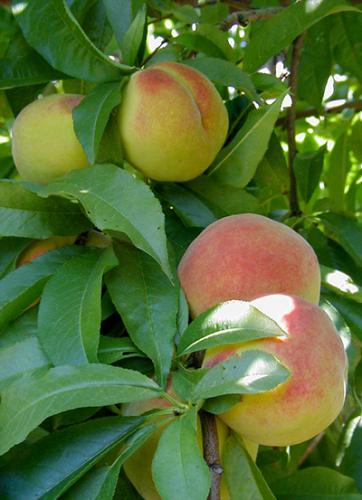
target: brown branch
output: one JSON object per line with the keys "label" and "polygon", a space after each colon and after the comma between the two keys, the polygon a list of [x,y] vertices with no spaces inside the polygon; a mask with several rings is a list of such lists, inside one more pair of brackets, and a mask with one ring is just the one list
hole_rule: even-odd
{"label": "brown branch", "polygon": [[209,413],[202,411],[200,414],[201,423],[203,439],[203,449],[205,461],[209,467],[211,474],[211,487],[208,500],[220,500],[220,485],[223,469],[220,463],[219,450],[219,446],[216,422],[215,416]]}
{"label": "brown branch", "polygon": [[291,92],[291,105],[287,113],[287,125],[288,147],[288,161],[289,167],[290,189],[289,197],[290,203],[290,209],[291,215],[300,215],[300,210],[298,200],[296,180],[294,168],[294,164],[296,153],[295,123],[296,119],[296,103],[297,81],[298,66],[299,64],[301,49],[304,37],[303,33],[293,41],[292,51],[291,66],[289,80],[289,85]]}
{"label": "brown branch", "polygon": [[325,434],[325,432],[323,432],[318,435],[312,440],[300,459],[298,463],[298,467],[299,467],[304,464],[304,463],[307,459],[312,453],[319,444],[323,438]]}
{"label": "brown branch", "polygon": [[283,10],[283,7],[267,7],[265,8],[240,10],[231,14],[221,23],[220,27],[223,31],[227,31],[229,29],[234,25],[238,24],[244,26],[251,22],[268,19],[279,13]]}
{"label": "brown branch", "polygon": [[[316,108],[311,108],[297,112],[296,115],[296,119],[304,118],[312,116],[316,116],[316,117],[330,114],[339,113],[346,109],[354,109],[357,111],[362,111],[362,101],[351,101],[335,106],[325,107],[320,110]],[[280,117],[275,124],[278,126],[286,126],[287,117]]]}

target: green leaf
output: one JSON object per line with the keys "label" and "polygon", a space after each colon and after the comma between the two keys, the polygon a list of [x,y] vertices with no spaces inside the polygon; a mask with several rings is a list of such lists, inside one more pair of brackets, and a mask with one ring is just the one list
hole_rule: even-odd
{"label": "green leaf", "polygon": [[181,337],[178,347],[178,356],[217,346],[238,343],[242,343],[270,337],[274,338],[288,335],[275,322],[255,308],[250,303],[239,300],[232,300],[213,307],[201,314],[190,324]]}
{"label": "green leaf", "polygon": [[5,276],[0,282],[0,330],[15,318],[36,300],[40,296],[41,292],[51,275],[68,259],[80,254],[84,251],[81,247],[64,247],[53,251],[49,251],[33,261],[19,268]]}
{"label": "green leaf", "polygon": [[210,475],[208,467],[204,461],[198,444],[196,430],[196,420],[197,414],[195,409],[185,414],[180,417],[166,428],[161,436],[158,447],[154,456],[152,467],[152,473],[155,484],[163,500],[206,500],[210,487]]}
{"label": "green leaf", "polygon": [[258,201],[253,195],[242,189],[236,187],[223,185],[213,177],[202,175],[184,185],[186,187],[199,195],[200,200],[205,199],[213,209],[219,211],[221,216],[243,213],[259,213],[260,209]]}
{"label": "green leaf", "polygon": [[141,63],[143,55],[142,45],[143,45],[147,31],[147,23],[146,5],[143,4],[136,15],[123,37],[121,48],[124,63],[132,65]]}
{"label": "green leaf", "polygon": [[124,37],[132,22],[132,21],[136,14],[136,7],[137,1],[133,0],[103,0],[106,10],[107,16],[115,34],[118,44],[121,46]]}
{"label": "green leaf", "polygon": [[348,172],[351,166],[349,155],[349,138],[346,132],[339,136],[334,146],[329,158],[329,169],[327,174],[326,183],[328,188],[329,196],[333,209],[338,212],[342,212],[345,207],[345,198],[344,193],[347,175]]}
{"label": "green leaf", "polygon": [[222,183],[236,187],[245,187],[253,177],[259,164],[267,149],[269,140],[271,136],[275,122],[276,122],[284,95],[282,95],[271,105],[266,105],[254,110],[249,113],[245,123],[232,140],[217,156],[210,169],[209,173]]}
{"label": "green leaf", "polygon": [[200,57],[195,59],[186,60],[185,64],[194,68],[201,72],[217,85],[227,86],[225,87],[231,86],[246,93],[250,97],[258,102],[259,97],[252,81],[248,74],[243,71],[236,65],[226,60],[210,57]]}
{"label": "green leaf", "polygon": [[102,279],[103,273],[119,264],[111,248],[105,250],[91,249],[83,255],[69,260],[51,277],[44,289],[39,309],[38,324],[38,337],[42,347],[54,366],[66,364],[83,364],[97,362],[97,355],[99,340],[101,320],[101,299]]}
{"label": "green leaf", "polygon": [[323,265],[321,265],[321,275],[322,285],[326,288],[338,294],[356,302],[362,304],[362,288],[356,283],[353,280],[348,274],[342,272]]}
{"label": "green leaf", "polygon": [[141,428],[131,435],[123,444],[123,450],[111,465],[105,465],[94,468],[82,477],[63,497],[64,500],[113,500],[121,467],[128,458],[131,455],[144,444],[155,430],[155,425],[150,424]]}
{"label": "green leaf", "polygon": [[334,58],[344,71],[348,71],[354,75],[362,82],[362,70],[361,66],[362,50],[361,39],[360,35],[362,28],[362,16],[354,13],[343,13],[331,19],[330,32],[330,37]]}
{"label": "green leaf", "polygon": [[351,439],[345,452],[342,463],[340,468],[341,472],[345,474],[354,479],[356,483],[360,490],[362,490],[362,449],[361,445],[362,439],[362,418],[360,415],[356,420],[358,424],[354,431]]}
{"label": "green leaf", "polygon": [[358,162],[362,163],[362,120],[358,120],[352,125],[351,138],[350,137],[352,151]]}
{"label": "green leaf", "polygon": [[98,364],[81,366],[63,366],[50,369],[47,373],[39,375],[27,375],[16,381],[3,391],[1,395],[0,416],[0,455],[24,440],[31,430],[35,429],[45,418],[67,410],[79,408],[108,405],[119,403],[136,401],[155,397],[159,393],[160,389],[155,382],[138,372],[111,366]]}
{"label": "green leaf", "polygon": [[101,141],[104,132],[111,113],[114,107],[120,104],[121,96],[121,89],[122,83],[117,82],[115,83],[105,83],[98,86],[88,95],[82,101],[73,111],[74,128],[77,136],[87,156],[89,163],[92,164],[95,162],[97,154]]}
{"label": "green leaf", "polygon": [[31,240],[24,238],[16,238],[11,237],[7,238],[0,238],[0,278],[15,267],[15,263],[17,259],[21,253],[29,244]]}
{"label": "green leaf", "polygon": [[362,326],[361,305],[355,302],[331,293],[323,293],[323,295],[327,300],[331,302],[334,307],[338,310],[351,330],[358,339],[362,341]]}
{"label": "green leaf", "polygon": [[8,465],[0,469],[0,493],[8,498],[16,498],[20,500],[28,500],[34,498],[52,499],[57,498],[73,484],[103,457],[121,443],[132,432],[143,423],[143,417],[105,417],[79,424],[51,434],[25,449],[23,455],[15,462],[11,461]]}
{"label": "green leaf", "polygon": [[0,182],[0,235],[43,239],[54,235],[59,236],[75,235],[88,230],[92,225],[81,212],[79,205],[60,198],[52,197],[47,200],[41,198],[35,194],[30,192],[23,186],[15,181],[4,180]]}
{"label": "green leaf", "polygon": [[234,500],[243,500],[247,499],[260,500],[273,500],[275,498],[261,473],[247,452],[239,442],[235,435],[232,435],[227,438],[223,452],[222,461],[224,469],[225,480],[230,494],[230,498]]}
{"label": "green leaf", "polygon": [[258,91],[262,92],[264,98],[275,98],[283,94],[287,91],[287,87],[285,83],[284,83],[274,75],[267,73],[263,73],[253,73],[250,77],[255,87]]}
{"label": "green leaf", "polygon": [[20,30],[12,38],[7,51],[4,57],[0,59],[0,89],[27,86],[42,83],[46,83],[49,81],[62,78],[64,75],[53,68],[34,50],[27,43]]}
{"label": "green leaf", "polygon": [[196,401],[227,394],[254,394],[271,390],[287,380],[290,374],[286,368],[276,360],[276,358],[268,353],[255,349],[237,353],[226,360],[210,368],[194,388],[193,400]]}
{"label": "green leaf", "polygon": [[194,51],[200,52],[208,56],[218,58],[226,58],[224,51],[212,40],[209,39],[205,36],[197,32],[189,32],[179,35],[175,40],[176,43]]}
{"label": "green leaf", "polygon": [[298,85],[297,89],[299,98],[307,102],[316,108],[320,110],[327,81],[332,69],[332,61],[329,36],[330,28],[329,19],[324,19],[309,29],[307,34],[303,41],[301,55],[298,70]]}
{"label": "green leaf", "polygon": [[14,381],[14,379],[28,372],[41,368],[49,368],[51,365],[50,361],[43,352],[36,337],[31,337],[4,348],[0,348],[0,391]]}
{"label": "green leaf", "polygon": [[345,476],[334,470],[323,467],[310,467],[294,473],[270,484],[272,490],[279,500],[289,500],[293,498],[300,500],[320,500],[324,498],[330,500],[362,500],[362,495],[358,491],[353,479]]}
{"label": "green leaf", "polygon": [[122,75],[132,72],[134,68],[116,63],[102,53],[87,37],[67,6],[64,0],[32,0],[25,4],[19,0],[12,0],[13,11],[27,41],[33,47],[56,69],[76,78],[98,83],[120,79]]}
{"label": "green leaf", "polygon": [[106,283],[113,302],[117,310],[120,314],[131,338],[135,345],[153,361],[155,368],[157,380],[161,386],[165,386],[170,368],[173,354],[173,340],[177,330],[176,324],[178,307],[178,289],[171,284],[156,262],[144,253],[126,244],[119,244],[116,248],[116,252],[120,265],[106,276]]}
{"label": "green leaf", "polygon": [[157,190],[160,194],[160,196],[170,204],[175,212],[186,226],[195,227],[200,227],[204,228],[218,219],[210,208],[206,205],[196,196],[181,185],[170,183],[158,185]]}
{"label": "green leaf", "polygon": [[313,151],[297,154],[294,163],[294,168],[298,189],[301,196],[305,203],[308,203],[318,185],[323,168],[324,155],[327,147],[323,146],[316,151]]}
{"label": "green leaf", "polygon": [[332,232],[332,233],[341,245],[354,260],[358,266],[362,266],[362,225],[358,222],[350,218],[340,215],[331,213],[327,213],[319,216],[322,221],[328,230]]}
{"label": "green leaf", "polygon": [[0,348],[5,348],[10,347],[17,343],[20,343],[27,339],[36,337],[37,329],[37,317],[38,311],[36,307],[30,308],[20,316],[16,320],[12,322],[1,332],[0,339]]}
{"label": "green leaf", "polygon": [[127,337],[121,337],[123,338],[105,336],[101,335],[100,338],[98,353],[98,357],[101,363],[111,364],[117,361],[133,357],[143,357],[143,355],[136,347],[131,340]]}
{"label": "green leaf", "polygon": [[270,59],[274,55],[279,53],[283,48],[288,47],[297,36],[326,16],[332,14],[343,11],[358,11],[358,9],[353,7],[344,0],[320,0],[316,2],[309,0],[301,0],[284,9],[278,14],[266,20],[253,25],[250,41],[245,51],[245,56],[243,66],[244,71],[248,72],[254,72]]}
{"label": "green leaf", "polygon": [[117,237],[124,233],[130,238],[134,245],[147,253],[157,261],[168,276],[172,280],[172,272],[169,265],[166,241],[166,236],[164,230],[164,216],[159,203],[148,186],[142,181],[136,178],[126,171],[109,164],[110,165],[98,165],[85,169],[74,171],[43,188],[36,188],[43,197],[56,194],[78,200],[96,227],[101,230],[110,232]]}

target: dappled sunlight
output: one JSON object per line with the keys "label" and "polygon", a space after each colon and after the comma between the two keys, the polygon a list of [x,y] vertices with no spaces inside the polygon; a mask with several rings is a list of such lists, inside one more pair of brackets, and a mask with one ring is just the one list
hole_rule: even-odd
{"label": "dappled sunlight", "polygon": [[310,14],[315,10],[322,4],[324,0],[306,0],[305,9],[308,14]]}

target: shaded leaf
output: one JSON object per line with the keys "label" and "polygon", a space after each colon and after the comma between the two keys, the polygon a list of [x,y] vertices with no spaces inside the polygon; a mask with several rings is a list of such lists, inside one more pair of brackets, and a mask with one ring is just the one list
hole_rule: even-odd
{"label": "shaded leaf", "polygon": [[166,383],[168,373],[170,369],[173,352],[173,340],[177,330],[176,324],[178,305],[178,289],[171,284],[156,262],[144,253],[126,244],[120,244],[115,248],[120,265],[106,276],[106,283],[112,300],[122,319],[133,342],[142,351],[153,361],[155,367],[157,380],[163,387]]}
{"label": "shaded leaf", "polygon": [[42,347],[54,366],[66,364],[85,364],[91,362],[97,362],[97,353],[99,341],[101,318],[101,290],[103,273],[116,266],[118,262],[111,248],[102,251],[90,248],[84,255],[69,260],[54,274],[45,287],[39,309],[38,324],[38,337]]}
{"label": "shaded leaf", "polygon": [[143,422],[143,417],[107,417],[89,421],[85,423],[69,427],[45,437],[27,448],[20,459],[0,469],[0,493],[8,498],[16,498],[20,500],[27,500],[39,498],[48,499],[57,498],[73,484],[107,453],[118,445]]}
{"label": "shaded leaf", "polygon": [[356,263],[357,265],[362,266],[362,225],[358,222],[350,218],[341,215],[330,213],[319,215],[320,218],[327,228],[336,238],[345,250],[349,253]]}
{"label": "shaded leaf", "polygon": [[3,390],[1,397],[0,414],[0,454],[4,453],[13,446],[24,440],[31,430],[35,429],[45,418],[70,409],[87,407],[109,405],[124,402],[136,401],[154,397],[160,390],[155,382],[138,372],[101,364],[79,366],[64,366],[53,368],[44,374],[38,375],[26,375]]}
{"label": "shaded leaf", "polygon": [[132,65],[135,64],[140,64],[143,56],[142,44],[143,46],[147,32],[147,24],[146,5],[143,3],[141,7],[138,11],[132,22],[122,38],[121,49],[124,63]]}
{"label": "shaded leaf", "polygon": [[280,96],[273,104],[264,106],[250,112],[243,126],[229,144],[220,151],[210,168],[209,174],[213,176],[222,183],[236,187],[245,187],[253,177],[259,164],[265,153],[277,118],[279,113],[281,103],[284,96]]}
{"label": "shaded leaf", "polygon": [[340,135],[335,144],[329,158],[329,168],[326,180],[330,199],[334,210],[339,211],[344,211],[345,201],[344,193],[347,174],[351,166],[349,155],[349,138],[346,132]]}
{"label": "shaded leaf", "polygon": [[94,164],[104,131],[113,108],[119,104],[121,99],[121,82],[115,83],[105,83],[98,86],[88,95],[87,95],[73,111],[74,128],[77,136],[87,156],[89,163]]}
{"label": "shaded leaf", "polygon": [[323,168],[324,155],[327,147],[323,146],[318,151],[314,151],[298,154],[297,153],[294,163],[294,168],[298,189],[301,196],[305,203],[308,203],[318,185]]}

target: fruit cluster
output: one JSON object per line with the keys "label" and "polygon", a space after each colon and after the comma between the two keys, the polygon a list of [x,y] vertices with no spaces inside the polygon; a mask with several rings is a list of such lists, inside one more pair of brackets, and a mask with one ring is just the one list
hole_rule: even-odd
{"label": "fruit cluster", "polygon": [[[332,323],[323,310],[318,307],[320,288],[320,273],[317,258],[309,244],[289,227],[259,215],[243,214],[223,218],[207,227],[188,248],[179,265],[179,279],[194,318],[217,304],[235,299],[249,302],[263,314],[278,324],[286,336],[212,348],[206,351],[202,366],[209,368],[240,352],[257,349],[273,354],[291,372],[288,380],[269,392],[242,396],[237,404],[221,415],[217,424],[221,447],[228,426],[240,435],[251,455],[255,456],[258,445],[285,446],[308,440],[322,431],[337,417],[344,403],[346,387],[346,357],[342,343]],[[203,75],[185,65],[162,62],[132,75],[124,89],[121,106],[116,111],[116,125],[125,158],[147,177],[159,181],[188,181],[203,173],[212,162],[225,141],[228,125],[227,111],[216,89]],[[88,161],[73,128],[72,111],[83,100],[81,95],[57,94],[38,100],[24,108],[16,120],[13,131],[13,154],[18,171],[25,180],[47,183],[72,170],[87,167]],[[160,431],[133,455],[125,465],[126,472],[140,493],[148,500],[159,498],[151,477],[152,458],[160,435]],[[42,244],[35,244],[18,260],[20,265],[32,260],[45,251],[68,243],[68,239],[52,238]],[[124,406],[124,415],[135,415],[170,404],[162,400],[153,400]],[[141,465],[144,473],[138,474]]]}

